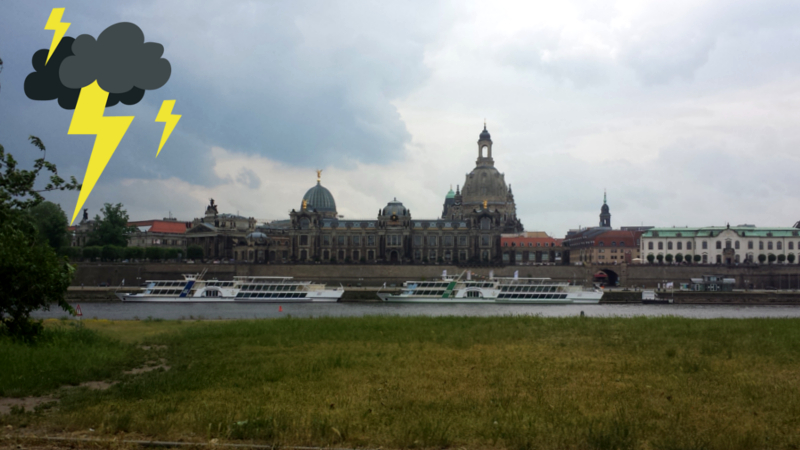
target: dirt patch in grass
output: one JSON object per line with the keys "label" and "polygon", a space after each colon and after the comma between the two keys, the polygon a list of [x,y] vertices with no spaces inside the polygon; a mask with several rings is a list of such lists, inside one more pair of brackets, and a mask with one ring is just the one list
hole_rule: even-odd
{"label": "dirt patch in grass", "polygon": [[0,415],[5,414],[9,414],[15,411],[24,412],[33,410],[38,406],[44,404],[58,401],[58,399],[47,396],[42,397],[7,398],[0,397]]}

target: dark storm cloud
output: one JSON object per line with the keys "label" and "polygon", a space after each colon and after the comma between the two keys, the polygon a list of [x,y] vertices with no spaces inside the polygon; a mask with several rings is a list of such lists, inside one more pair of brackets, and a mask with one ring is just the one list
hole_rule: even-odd
{"label": "dark storm cloud", "polygon": [[[45,64],[49,50],[41,49],[33,54],[32,63],[35,72],[30,73],[24,81],[24,90],[27,97],[33,100],[41,100],[45,101],[57,99],[59,106],[65,109],[74,109],[80,92],[79,88],[71,88],[62,84],[59,75],[59,70],[65,59],[73,56],[72,47],[75,39],[71,37],[64,37],[59,43],[49,61]],[[135,87],[124,92],[110,94],[105,107],[113,106],[120,102],[128,105],[132,105],[140,101],[145,93],[142,89]]]}
{"label": "dark storm cloud", "polygon": [[96,79],[102,89],[110,93],[123,93],[135,88],[147,90],[154,90],[163,86],[169,79],[171,72],[170,63],[162,57],[164,48],[161,44],[151,42],[145,43],[143,31],[136,25],[128,22],[121,22],[106,28],[96,39],[89,35],[80,35],[72,45],[73,56],[66,57],[61,65],[59,72],[62,83],[68,88],[79,89],[89,85]]}

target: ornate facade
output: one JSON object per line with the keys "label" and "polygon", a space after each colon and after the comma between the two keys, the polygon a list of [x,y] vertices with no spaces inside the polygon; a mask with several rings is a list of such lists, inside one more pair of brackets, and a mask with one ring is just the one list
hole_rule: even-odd
{"label": "ornate facade", "polygon": [[335,200],[330,191],[321,184],[321,170],[317,174],[317,184],[306,192],[297,209],[292,210],[288,221],[258,226],[253,218],[218,213],[217,207],[212,200],[203,219],[196,219],[192,228],[187,232],[188,244],[203,246],[206,257],[252,262],[356,262],[377,263],[473,262],[502,263],[501,232],[522,232],[522,224],[517,218],[513,195],[502,174],[493,166],[491,137],[485,127],[478,140],[479,155],[474,169],[467,174],[463,188],[448,192],[443,207],[442,217],[430,219],[413,219],[410,209],[395,198],[379,211],[375,218],[342,220],[337,213]]}
{"label": "ornate facade", "polygon": [[290,213],[291,260],[298,262],[377,262],[400,263],[448,262],[456,263],[477,262],[501,263],[501,232],[522,232],[522,224],[517,218],[513,195],[502,174],[493,166],[491,137],[485,127],[478,140],[479,155],[474,169],[467,174],[463,189],[448,192],[443,207],[442,218],[418,219],[413,217],[409,208],[395,198],[379,211],[375,219],[343,220],[338,218],[334,199],[328,190],[321,185],[320,180],[304,196],[299,209]]}

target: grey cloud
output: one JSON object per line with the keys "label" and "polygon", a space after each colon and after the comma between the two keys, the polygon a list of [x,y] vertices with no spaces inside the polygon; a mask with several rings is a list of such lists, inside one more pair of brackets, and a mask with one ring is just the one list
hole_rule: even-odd
{"label": "grey cloud", "polygon": [[242,169],[239,173],[236,179],[236,182],[245,186],[250,189],[258,189],[261,185],[261,181],[257,174],[253,171],[249,169]]}
{"label": "grey cloud", "polygon": [[165,48],[160,44],[151,42],[145,43],[143,32],[137,25],[122,21],[107,28],[96,38],[86,34],[78,36],[72,44],[73,56],[66,57],[60,66],[59,75],[62,83],[69,88],[79,89],[89,85],[96,79],[102,89],[110,93],[123,93],[135,88],[153,90],[162,87],[169,79],[171,71],[170,63],[162,57]]}

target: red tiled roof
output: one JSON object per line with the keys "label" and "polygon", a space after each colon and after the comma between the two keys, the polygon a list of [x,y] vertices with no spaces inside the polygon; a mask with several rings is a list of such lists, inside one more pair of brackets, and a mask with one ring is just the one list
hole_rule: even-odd
{"label": "red tiled roof", "polygon": [[511,247],[512,243],[517,247],[538,247],[545,247],[545,243],[549,247],[559,247],[562,245],[563,239],[559,239],[550,237],[545,238],[541,237],[501,237],[501,246],[506,247],[506,246]]}
{"label": "red tiled roof", "polygon": [[595,245],[599,245],[601,241],[604,246],[610,246],[613,241],[619,246],[630,247],[638,247],[636,241],[644,233],[640,231],[632,231],[612,230],[601,234],[595,237]]}
{"label": "red tiled roof", "polygon": [[144,226],[148,226],[152,227],[147,232],[154,233],[161,233],[184,234],[187,230],[188,224],[185,222],[168,221],[158,220],[151,220],[147,221],[128,222],[128,226],[135,226],[139,227]]}

